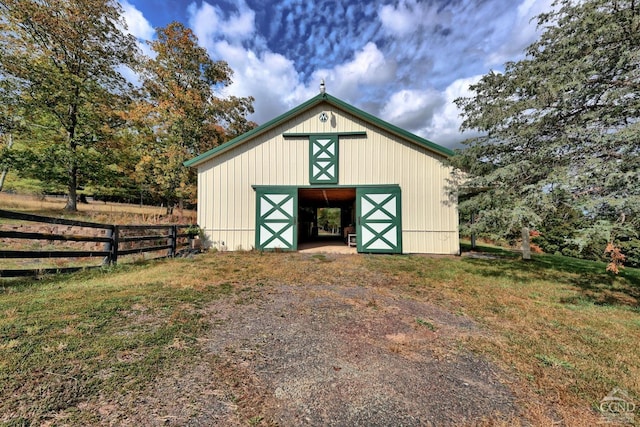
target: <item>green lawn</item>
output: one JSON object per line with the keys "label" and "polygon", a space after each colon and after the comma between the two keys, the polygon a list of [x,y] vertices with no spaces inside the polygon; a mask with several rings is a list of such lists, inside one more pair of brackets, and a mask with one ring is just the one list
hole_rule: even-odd
{"label": "green lawn", "polygon": [[[550,255],[536,255],[530,263],[509,257],[496,260],[467,259],[457,260],[432,260],[415,257],[399,257],[388,260],[372,259],[372,267],[397,274],[420,297],[432,299],[452,311],[469,315],[497,334],[497,339],[470,340],[467,345],[517,373],[529,393],[553,401],[564,420],[574,420],[568,425],[590,425],[588,417],[581,422],[585,405],[596,409],[600,400],[615,387],[623,388],[637,398],[640,394],[640,353],[636,350],[640,339],[640,269],[626,269],[618,276],[605,273],[606,264]],[[530,404],[532,415],[539,411],[529,397],[523,397],[523,404]]]}
{"label": "green lawn", "polygon": [[[319,256],[296,254],[264,254],[252,253],[210,253],[191,259],[166,260],[34,281],[0,281],[0,416],[0,425],[40,424],[54,420],[63,424],[89,424],[98,422],[98,415],[86,409],[88,403],[119,393],[140,390],[173,368],[199,356],[197,343],[213,326],[203,315],[202,307],[219,298],[241,299],[244,291],[266,292],[275,280],[293,285],[331,280],[332,263]],[[464,257],[352,256],[349,262],[362,263],[400,297],[428,300],[457,314],[472,317],[488,331],[484,336],[460,339],[459,346],[483,355],[513,374],[517,381],[511,385],[529,422],[537,426],[560,418],[568,425],[588,425],[599,419],[596,410],[600,400],[615,386],[626,390],[640,402],[640,352],[636,351],[640,338],[640,270],[626,269],[618,277],[605,272],[605,264],[537,254],[529,263],[514,258],[478,259]]]}

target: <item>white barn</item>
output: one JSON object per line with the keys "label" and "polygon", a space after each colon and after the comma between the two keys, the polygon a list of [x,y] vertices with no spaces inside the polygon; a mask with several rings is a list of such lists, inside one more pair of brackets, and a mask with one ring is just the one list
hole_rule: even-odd
{"label": "white barn", "polygon": [[317,234],[317,212],[319,207],[336,207],[341,209],[341,224],[344,234],[355,234],[358,253],[414,253],[459,254],[458,212],[456,203],[445,190],[452,170],[442,162],[453,152],[364,112],[326,93],[321,93],[290,111],[250,131],[185,163],[198,169],[198,223],[210,240],[231,250],[268,249],[297,250],[299,242],[313,240]]}

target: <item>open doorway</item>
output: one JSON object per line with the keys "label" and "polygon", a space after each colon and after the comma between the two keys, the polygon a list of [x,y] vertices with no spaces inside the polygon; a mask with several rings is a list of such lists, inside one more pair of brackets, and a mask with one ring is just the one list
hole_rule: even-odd
{"label": "open doorway", "polygon": [[355,210],[356,188],[302,188],[298,190],[298,245],[300,250],[306,247],[321,248],[331,246],[351,248],[348,244],[348,234],[355,234]]}
{"label": "open doorway", "polygon": [[341,234],[341,213],[342,209],[337,207],[322,207],[316,209],[316,214],[318,230],[318,235],[328,237],[339,237]]}

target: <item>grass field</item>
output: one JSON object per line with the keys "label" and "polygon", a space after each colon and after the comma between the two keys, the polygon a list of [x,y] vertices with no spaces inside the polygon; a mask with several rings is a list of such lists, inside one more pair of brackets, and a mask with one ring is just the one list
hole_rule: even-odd
{"label": "grass field", "polygon": [[470,259],[457,261],[425,260],[421,262],[413,258],[393,258],[390,262],[374,259],[376,267],[397,275],[420,296],[434,299],[452,311],[469,315],[495,332],[498,339],[473,340],[465,344],[482,354],[492,357],[504,367],[514,370],[522,382],[522,404],[528,408],[535,425],[547,424],[544,418],[536,419],[535,414],[544,412],[542,401],[552,405],[567,425],[593,425],[583,410],[589,406],[596,411],[600,399],[615,387],[623,388],[638,398],[640,391],[640,354],[636,351],[640,337],[640,270],[628,269],[619,277],[604,273],[605,264],[547,255],[536,255],[531,263],[515,259],[487,260]]}
{"label": "grass field", "polygon": [[[50,217],[95,222],[103,224],[196,224],[196,211],[175,208],[173,215],[166,215],[166,208],[160,207],[96,201],[78,204],[78,212],[70,213],[64,211],[65,199],[60,197],[12,194],[0,192],[0,209]],[[51,259],[0,259],[0,270],[37,269],[53,269],[83,267],[100,265],[103,259],[89,258],[53,258]],[[13,250],[102,250],[101,244],[88,247],[82,243],[73,242],[37,240],[0,239],[0,249]],[[0,229],[11,230],[11,226],[16,225],[23,226],[17,231],[41,233],[52,233],[50,225],[43,223],[0,218]],[[145,255],[136,254],[121,258],[119,262],[125,262],[162,255],[157,252]],[[87,231],[74,226],[73,231],[65,230],[66,234],[86,235]]]}
{"label": "grass field", "polygon": [[[96,402],[110,402],[125,394],[144,393],[158,378],[171,376],[175,366],[187,366],[202,357],[202,343],[215,325],[206,318],[203,309],[216,300],[228,299],[242,305],[250,297],[269,294],[272,284],[325,283],[334,279],[331,258],[299,254],[211,253],[190,259],[160,261],[32,281],[0,282],[0,425],[59,424],[85,425],[103,422]],[[497,259],[477,259],[466,257],[386,256],[351,256],[348,262],[360,265],[381,279],[376,283],[401,298],[432,302],[454,314],[474,319],[487,333],[458,339],[457,346],[488,358],[514,377],[510,385],[526,420],[532,425],[594,425],[603,419],[598,412],[599,401],[616,386],[627,391],[638,405],[640,394],[640,270],[626,269],[619,277],[604,273],[604,264],[538,254],[529,263],[497,253]],[[258,407],[246,417],[244,425],[267,425]],[[439,327],[428,319],[419,319],[433,331]],[[361,286],[375,286],[356,277],[349,279]]]}
{"label": "grass field", "polygon": [[94,201],[90,203],[78,203],[78,213],[63,212],[66,202],[63,197],[42,196],[21,194],[11,194],[4,192],[0,192],[0,207],[3,209],[45,216],[49,216],[111,224],[137,224],[178,223],[195,223],[196,217],[195,211],[184,209],[175,209],[173,215],[166,215],[166,208],[153,206]]}

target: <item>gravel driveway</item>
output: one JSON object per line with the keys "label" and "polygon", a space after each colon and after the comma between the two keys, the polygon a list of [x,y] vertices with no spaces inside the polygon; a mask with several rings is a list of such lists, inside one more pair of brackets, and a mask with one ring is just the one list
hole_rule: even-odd
{"label": "gravel driveway", "polygon": [[453,314],[429,302],[417,299],[390,286],[391,278],[371,275],[360,263],[349,262],[350,256],[336,255],[315,265],[313,272],[298,271],[294,282],[274,277],[251,283],[233,283],[236,292],[201,309],[213,326],[207,337],[198,341],[202,347],[201,357],[188,366],[179,366],[129,403],[136,410],[112,419],[113,423],[151,425],[231,426],[262,425],[297,426],[385,426],[512,425],[520,422],[514,396],[508,388],[509,376],[484,359],[465,350],[465,339],[488,333],[465,316]]}

